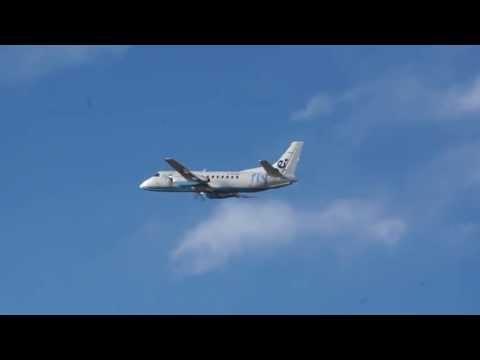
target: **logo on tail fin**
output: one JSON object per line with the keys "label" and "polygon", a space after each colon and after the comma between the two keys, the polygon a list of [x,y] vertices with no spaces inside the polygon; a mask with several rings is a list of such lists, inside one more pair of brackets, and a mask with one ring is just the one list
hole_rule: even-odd
{"label": "logo on tail fin", "polygon": [[277,162],[277,164],[278,168],[283,169],[287,166],[288,162],[289,159],[287,158],[282,160],[281,160]]}

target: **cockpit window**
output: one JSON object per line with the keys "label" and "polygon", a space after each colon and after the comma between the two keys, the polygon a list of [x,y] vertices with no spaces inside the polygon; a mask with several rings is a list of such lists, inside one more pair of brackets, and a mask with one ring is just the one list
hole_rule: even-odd
{"label": "cockpit window", "polygon": [[155,173],[153,176],[153,177],[157,177],[161,175],[159,173]]}

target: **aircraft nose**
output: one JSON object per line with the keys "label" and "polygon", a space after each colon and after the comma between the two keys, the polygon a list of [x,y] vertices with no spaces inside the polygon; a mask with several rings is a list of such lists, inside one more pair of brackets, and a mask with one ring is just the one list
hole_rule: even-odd
{"label": "aircraft nose", "polygon": [[148,185],[147,184],[148,180],[146,180],[142,182],[139,186],[140,189],[146,189]]}

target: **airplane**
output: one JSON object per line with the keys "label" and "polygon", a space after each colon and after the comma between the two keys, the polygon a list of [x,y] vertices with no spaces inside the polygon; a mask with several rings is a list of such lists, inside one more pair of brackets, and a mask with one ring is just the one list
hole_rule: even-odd
{"label": "airplane", "polygon": [[173,158],[164,159],[173,169],[173,171],[159,171],[138,185],[141,190],[164,192],[190,192],[200,196],[205,199],[222,199],[234,197],[241,198],[250,198],[244,193],[251,193],[280,188],[296,183],[298,180],[295,174],[303,146],[303,141],[292,141],[285,152],[273,166],[266,160],[259,161],[260,167],[253,168],[237,171],[192,171]]}

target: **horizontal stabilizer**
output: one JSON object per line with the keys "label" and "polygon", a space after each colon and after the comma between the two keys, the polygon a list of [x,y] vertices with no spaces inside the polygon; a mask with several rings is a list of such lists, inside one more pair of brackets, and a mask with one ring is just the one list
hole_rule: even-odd
{"label": "horizontal stabilizer", "polygon": [[265,170],[269,176],[281,178],[287,178],[283,175],[282,175],[278,169],[273,167],[269,162],[265,160],[261,160],[260,163],[261,165]]}

